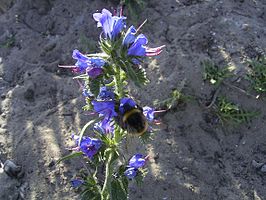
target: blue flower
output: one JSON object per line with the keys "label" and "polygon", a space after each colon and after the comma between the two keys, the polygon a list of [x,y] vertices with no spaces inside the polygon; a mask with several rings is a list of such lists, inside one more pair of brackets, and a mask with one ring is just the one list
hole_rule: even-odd
{"label": "blue flower", "polygon": [[114,127],[110,122],[106,122],[102,121],[97,123],[96,124],[95,122],[94,129],[102,134],[110,134],[111,132],[111,135],[114,131]]}
{"label": "blue flower", "polygon": [[100,88],[100,91],[98,96],[97,99],[106,100],[114,100],[115,95],[114,94],[111,90],[110,92],[110,89],[105,86],[104,86]]}
{"label": "blue flower", "polygon": [[128,51],[128,55],[137,56],[145,56],[146,54],[146,49],[144,45],[145,45],[149,42],[148,41],[145,35],[141,34],[139,35],[138,35],[133,44],[129,47]]}
{"label": "blue flower", "polygon": [[72,182],[71,183],[72,187],[76,188],[80,186],[84,183],[84,180],[78,179],[74,179],[70,181]]}
{"label": "blue flower", "polygon": [[75,71],[78,72],[86,72],[90,77],[95,78],[104,72],[102,67],[105,65],[105,61],[103,59],[95,57],[88,57],[84,55],[77,50],[74,50],[72,56],[73,58],[77,60],[76,65],[75,63],[76,68]]}
{"label": "blue flower", "polygon": [[142,154],[137,154],[133,156],[129,161],[129,166],[134,168],[137,169],[144,166],[146,161]]}
{"label": "blue flower", "polygon": [[136,37],[135,38],[136,30],[134,26],[130,26],[126,33],[124,38],[122,44],[127,46],[133,43],[134,42]]}
{"label": "blue flower", "polygon": [[144,107],[143,108],[143,114],[144,114],[148,121],[153,121],[154,119],[154,112],[155,110],[153,108],[146,106]]}
{"label": "blue flower", "polygon": [[95,100],[91,102],[94,107],[95,112],[99,113],[101,118],[102,115],[103,117],[103,119],[101,123],[101,126],[105,128],[107,127],[111,120],[114,116],[117,116],[117,113],[115,111],[115,102],[111,100],[109,101],[99,101]]}
{"label": "blue flower", "polygon": [[125,175],[126,176],[131,179],[135,177],[137,175],[138,169],[144,166],[146,162],[146,159],[142,157],[144,156],[141,154],[137,154],[135,155],[129,160],[129,164],[127,168],[124,173]]}
{"label": "blue flower", "polygon": [[77,146],[78,150],[82,151],[83,153],[91,159],[93,158],[93,157],[98,151],[101,147],[102,145],[102,141],[98,139],[92,138],[85,136],[81,138],[81,142],[80,139],[80,137],[73,134],[72,133],[72,138],[74,139]]}
{"label": "blue flower", "polygon": [[114,99],[115,97],[114,93],[107,88],[107,87],[104,86],[100,88],[100,92],[96,100],[94,100],[91,102],[94,108],[94,111],[98,113],[100,117],[103,117],[103,119],[100,123],[95,126],[98,130],[102,130],[99,132],[106,133],[111,133],[113,132],[113,128],[110,124],[112,118],[116,116],[117,116],[117,114],[115,110],[115,103]]}
{"label": "blue flower", "polygon": [[119,111],[122,115],[129,110],[131,110],[131,109],[136,107],[136,104],[133,99],[125,97],[125,98],[120,99]]}
{"label": "blue flower", "polygon": [[101,140],[88,137],[84,137],[84,139],[83,137],[80,143],[80,148],[83,153],[91,159],[92,159],[93,156],[97,153],[100,148],[102,144],[102,141]]}
{"label": "blue flower", "polygon": [[110,39],[114,39],[122,30],[125,26],[125,22],[123,21],[127,18],[123,16],[117,17],[119,16],[112,16],[112,13],[106,9],[102,9],[102,12],[100,13],[94,13],[93,16],[94,20],[97,21],[97,27],[102,27],[102,28],[106,38],[107,37]]}
{"label": "blue flower", "polygon": [[95,78],[103,73],[103,68],[99,67],[88,67],[86,70],[87,75],[92,78]]}
{"label": "blue flower", "polygon": [[[158,47],[154,48],[150,48],[146,46],[148,44],[148,40],[144,34],[141,34],[136,37],[137,30],[133,27],[135,26],[131,26],[127,31],[123,40],[123,45],[129,47],[127,52],[129,56],[138,56],[142,57],[147,56],[152,56],[159,55],[162,51],[162,50],[165,46],[165,45]],[[134,64],[139,64],[139,60],[135,60]]]}
{"label": "blue flower", "polygon": [[137,170],[133,167],[126,169],[125,173],[124,171],[125,177],[126,175],[129,179],[133,179],[137,174]]}

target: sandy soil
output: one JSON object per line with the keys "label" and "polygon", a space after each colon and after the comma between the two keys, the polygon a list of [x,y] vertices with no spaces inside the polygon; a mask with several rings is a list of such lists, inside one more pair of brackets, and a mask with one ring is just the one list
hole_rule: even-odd
{"label": "sandy soil", "polygon": [[[166,45],[165,51],[159,56],[146,62],[147,73],[151,83],[140,91],[135,88],[130,89],[136,98],[141,100],[142,105],[151,105],[155,99],[164,100],[174,88],[180,88],[184,81],[183,93],[194,97],[184,105],[161,116],[163,125],[152,142],[142,147],[151,157],[148,175],[141,189],[131,183],[130,190],[130,199],[194,200],[198,199],[209,200],[261,200],[266,199],[265,174],[251,166],[252,160],[264,163],[266,151],[265,98],[256,99],[225,86],[221,88],[221,95],[225,95],[232,101],[248,109],[261,111],[261,115],[248,124],[237,127],[221,126],[211,114],[211,110],[205,108],[204,103],[211,98],[215,88],[204,82],[202,78],[203,68],[199,63],[207,58],[222,66],[234,66],[236,75],[240,81],[233,83],[248,91],[248,85],[244,77],[247,71],[247,65],[243,62],[248,58],[253,58],[266,52],[266,2],[262,0],[223,0],[219,1],[189,0],[154,0],[149,2],[145,11],[139,16],[140,20],[136,25],[148,18],[148,22],[143,30],[150,40],[150,46]],[[69,182],[82,164],[76,159],[54,166],[54,162],[63,155],[69,154],[67,148],[71,142],[69,136],[81,128],[90,119],[81,109],[84,103],[78,84],[73,80],[70,72],[58,68],[57,64],[70,64],[75,62],[71,59],[72,50],[76,48],[82,51],[93,52],[97,50],[97,41],[100,30],[96,30],[96,25],[91,15],[98,9],[113,7],[110,2],[81,0],[74,3],[70,0],[62,1],[58,0],[50,1],[19,0],[15,1],[0,1],[0,90],[1,94],[0,105],[0,160],[11,159],[24,168],[25,175],[21,180],[14,180],[0,173],[0,199],[17,199],[19,190],[25,195],[25,199],[79,199]]]}

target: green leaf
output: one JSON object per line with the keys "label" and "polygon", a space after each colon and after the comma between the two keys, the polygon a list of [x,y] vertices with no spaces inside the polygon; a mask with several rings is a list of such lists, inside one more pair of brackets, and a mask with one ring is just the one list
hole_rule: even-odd
{"label": "green leaf", "polygon": [[128,181],[123,180],[120,178],[116,179],[112,179],[114,180],[111,182],[111,200],[126,200],[128,195],[127,189],[128,185]]}
{"label": "green leaf", "polygon": [[84,199],[85,200],[97,200],[101,199],[100,189],[99,186],[94,178],[90,176],[89,175],[86,179],[85,184],[85,188],[82,192],[81,194],[82,200]]}
{"label": "green leaf", "polygon": [[97,57],[100,58],[98,57],[105,59],[107,59],[109,56],[107,54],[103,53],[95,53],[93,54],[86,54],[87,57]]}
{"label": "green leaf", "polygon": [[99,77],[90,80],[88,84],[89,86],[90,91],[92,92],[95,97],[97,97],[99,93],[100,89],[101,83],[103,76],[97,76]]}
{"label": "green leaf", "polygon": [[142,186],[141,185],[143,182],[143,180],[146,176],[148,172],[148,169],[146,168],[139,168],[138,171],[137,176],[134,178],[138,186]]}
{"label": "green leaf", "polygon": [[146,76],[146,72],[144,68],[143,68],[139,65],[133,65],[132,63],[125,61],[124,63],[121,59],[120,63],[121,62],[123,67],[122,69],[126,72],[126,76],[135,83],[135,85],[139,87],[148,83],[149,81]]}
{"label": "green leaf", "polygon": [[72,153],[59,159],[56,163],[57,164],[58,164],[63,161],[66,160],[76,157],[83,155],[83,153],[81,152],[76,152]]}
{"label": "green leaf", "polygon": [[103,39],[101,39],[100,43],[100,47],[103,52],[108,55],[111,55],[112,50],[112,46],[108,43],[109,42]]}

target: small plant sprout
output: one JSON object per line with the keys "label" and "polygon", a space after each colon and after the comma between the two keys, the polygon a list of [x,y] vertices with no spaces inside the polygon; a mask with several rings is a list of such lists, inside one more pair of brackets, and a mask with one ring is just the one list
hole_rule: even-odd
{"label": "small plant sprout", "polygon": [[233,75],[232,74],[231,71],[229,67],[226,67],[222,69],[220,68],[211,61],[210,60],[206,60],[201,63],[204,68],[203,78],[205,81],[209,81],[212,84],[217,86],[221,84],[224,79],[229,77]]}
{"label": "small plant sprout", "polygon": [[253,89],[257,91],[259,93],[265,93],[266,91],[266,57],[264,56],[261,57],[257,59],[248,61],[248,62],[250,69],[250,70],[247,76],[248,80],[251,82]]}
{"label": "small plant sprout", "polygon": [[226,123],[233,124],[237,125],[243,123],[247,123],[251,121],[251,119],[259,115],[259,112],[251,111],[246,111],[235,104],[229,101],[225,98],[223,97],[221,97],[217,99],[217,103],[215,105],[216,110],[215,111],[217,115],[220,119],[223,124]]}
{"label": "small plant sprout", "polygon": [[187,96],[183,94],[180,90],[176,89],[171,92],[170,97],[160,101],[159,100],[155,100],[154,103],[155,106],[167,110],[174,109],[179,105],[181,105],[185,104],[189,99],[190,101],[192,97],[191,96]]}
{"label": "small plant sprout", "polygon": [[6,40],[1,44],[0,45],[0,49],[1,47],[4,48],[9,48],[14,46],[15,45],[16,37],[15,39],[15,34],[10,34],[12,35],[7,36]]}
{"label": "small plant sprout", "polygon": [[[128,198],[128,187],[129,181],[134,180],[138,183],[142,181],[147,172],[148,157],[138,153],[134,155],[124,155],[121,149],[122,144],[129,136],[133,137],[146,138],[153,130],[151,125],[156,124],[156,115],[157,111],[153,108],[146,106],[140,106],[137,101],[128,92],[128,85],[139,87],[148,83],[145,70],[141,65],[144,61],[146,57],[159,55],[162,51],[164,46],[152,48],[148,46],[148,40],[144,34],[139,33],[140,27],[136,29],[134,26],[126,26],[126,17],[119,11],[116,16],[106,9],[102,9],[102,11],[92,14],[97,25],[102,31],[99,38],[100,53],[89,54],[81,52],[77,49],[73,51],[72,56],[75,61],[75,65],[59,66],[60,67],[71,69],[76,75],[73,79],[77,80],[81,88],[86,104],[83,109],[90,112],[95,118],[88,122],[77,135],[71,134],[75,144],[71,149],[72,153],[60,159],[58,162],[75,157],[82,157],[90,166],[83,165],[87,172],[72,180],[72,186],[78,188],[82,191],[81,195],[82,199],[99,200],[123,200]],[[179,98],[178,93],[175,93],[175,98]]]}

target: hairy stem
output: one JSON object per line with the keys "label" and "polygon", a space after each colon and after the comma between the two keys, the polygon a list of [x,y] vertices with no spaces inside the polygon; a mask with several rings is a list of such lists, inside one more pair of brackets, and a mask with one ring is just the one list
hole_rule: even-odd
{"label": "hairy stem", "polygon": [[102,200],[108,200],[110,192],[110,191],[107,190],[110,188],[110,181],[112,174],[111,166],[111,162],[113,157],[113,151],[111,151],[109,155],[108,159],[106,163],[106,168],[105,179],[101,194],[101,196]]}
{"label": "hairy stem", "polygon": [[120,68],[117,64],[115,67],[115,77],[114,75],[115,83],[116,91],[119,98],[119,99],[123,97],[123,88],[120,76]]}

